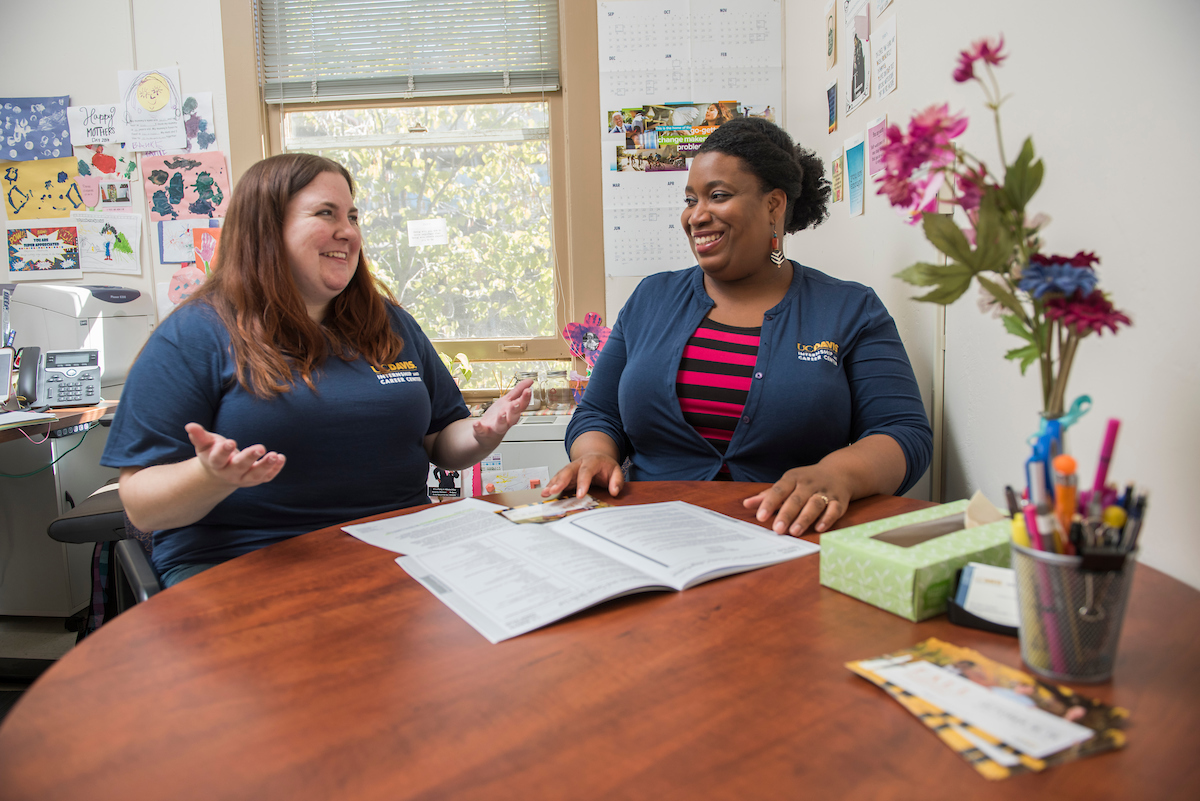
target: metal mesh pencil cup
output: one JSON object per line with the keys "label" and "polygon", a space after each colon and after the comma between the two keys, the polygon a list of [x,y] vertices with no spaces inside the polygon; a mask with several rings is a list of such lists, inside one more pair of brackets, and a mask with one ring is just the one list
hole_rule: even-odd
{"label": "metal mesh pencil cup", "polygon": [[1012,549],[1018,596],[1020,645],[1023,662],[1036,673],[1050,679],[1101,683],[1111,677],[1127,601],[1136,563],[1136,550],[1128,554],[1121,569],[1102,572],[1082,570],[1082,558],[1029,549],[1014,543]]}

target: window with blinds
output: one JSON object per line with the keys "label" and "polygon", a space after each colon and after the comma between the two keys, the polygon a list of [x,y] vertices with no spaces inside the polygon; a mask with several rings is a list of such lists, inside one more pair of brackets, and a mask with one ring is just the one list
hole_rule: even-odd
{"label": "window with blinds", "polygon": [[260,27],[259,78],[266,102],[339,101],[550,91],[559,89],[558,0],[257,0]]}

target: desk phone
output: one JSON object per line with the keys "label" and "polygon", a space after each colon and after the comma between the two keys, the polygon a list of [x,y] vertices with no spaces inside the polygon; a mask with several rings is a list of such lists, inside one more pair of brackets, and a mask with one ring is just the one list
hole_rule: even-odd
{"label": "desk phone", "polygon": [[100,388],[101,372],[98,349],[83,349],[79,350],[47,350],[39,356],[38,389],[44,391],[39,393],[38,404],[50,407],[85,406],[94,405],[100,401]]}

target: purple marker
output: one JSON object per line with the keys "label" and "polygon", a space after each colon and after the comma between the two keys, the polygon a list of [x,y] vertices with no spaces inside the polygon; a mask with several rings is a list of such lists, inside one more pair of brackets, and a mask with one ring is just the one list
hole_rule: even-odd
{"label": "purple marker", "polygon": [[1093,494],[1102,494],[1105,486],[1109,466],[1113,453],[1120,422],[1118,418],[1109,418],[1093,488]]}

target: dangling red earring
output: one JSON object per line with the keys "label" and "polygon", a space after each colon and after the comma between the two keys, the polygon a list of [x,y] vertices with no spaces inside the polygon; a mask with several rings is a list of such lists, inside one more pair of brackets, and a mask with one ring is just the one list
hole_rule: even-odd
{"label": "dangling red earring", "polygon": [[786,258],[780,246],[780,242],[775,229],[773,225],[770,259],[777,267],[781,267]]}

